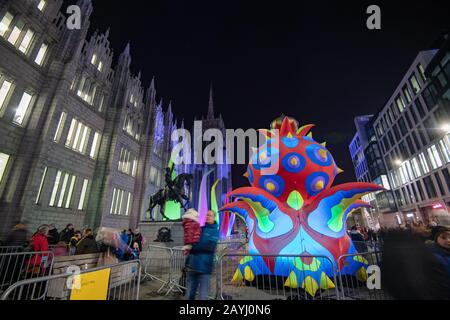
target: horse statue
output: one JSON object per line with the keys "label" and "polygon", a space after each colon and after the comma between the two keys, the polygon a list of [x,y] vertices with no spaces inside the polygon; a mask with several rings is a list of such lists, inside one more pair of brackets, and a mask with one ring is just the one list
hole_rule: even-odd
{"label": "horse statue", "polygon": [[193,175],[185,173],[178,175],[173,181],[171,177],[173,170],[174,169],[166,168],[166,172],[165,176],[166,186],[150,197],[150,203],[149,208],[146,212],[152,212],[154,208],[158,205],[160,206],[160,212],[164,219],[171,220],[165,215],[164,211],[165,203],[168,201],[174,201],[180,203],[185,211],[188,209],[189,198],[183,191],[186,184],[189,188],[193,179]]}

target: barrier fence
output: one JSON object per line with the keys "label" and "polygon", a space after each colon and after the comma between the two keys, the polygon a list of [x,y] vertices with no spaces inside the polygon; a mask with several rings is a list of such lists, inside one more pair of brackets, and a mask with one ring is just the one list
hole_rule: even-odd
{"label": "barrier fence", "polygon": [[0,254],[14,253],[24,251],[24,247],[22,246],[0,246]]}
{"label": "barrier fence", "polygon": [[[229,253],[229,249],[218,253],[214,271],[211,277],[210,294],[210,299],[237,300],[357,300],[381,300],[390,298],[380,289],[367,287],[367,272],[360,270],[351,274],[341,273],[341,269],[348,265],[348,259],[357,259],[365,263],[365,267],[370,266],[381,267],[381,253],[377,251],[340,256],[336,261],[324,256],[286,255],[249,255],[245,253],[246,247],[241,245],[235,253]],[[184,293],[186,288],[184,268],[185,260],[181,247],[172,248],[150,245],[146,249],[145,259],[143,263],[145,278],[159,282],[157,294]],[[327,279],[313,280],[310,276],[308,279],[309,271],[326,270]],[[263,270],[274,270],[275,264],[279,266],[283,265],[283,275],[267,276],[271,272],[257,272]],[[238,267],[244,265],[250,268],[240,268],[240,275],[237,271]],[[298,266],[303,262],[309,266],[304,268]],[[263,273],[267,275],[257,275]]]}
{"label": "barrier fence", "polygon": [[4,291],[12,285],[20,281],[33,279],[49,275],[52,271],[54,257],[52,251],[47,251],[45,252],[22,252],[6,253],[0,254],[0,293]]}
{"label": "barrier fence", "polygon": [[[338,289],[330,282],[324,282],[320,289],[311,294],[308,290],[313,290],[316,285],[315,280],[309,276],[311,271],[320,270],[329,270],[331,279],[336,284],[336,280],[335,263],[325,256],[269,255],[226,254],[218,260],[219,278],[219,299],[248,300],[329,300],[338,298]],[[270,270],[274,270],[281,267],[283,275],[270,275]],[[309,267],[302,268],[302,261],[307,262]]]}
{"label": "barrier fence", "polygon": [[[79,274],[63,274],[47,276],[31,279],[22,280],[10,286],[2,295],[0,300],[139,300],[141,273],[141,264],[139,260],[132,261],[80,271]],[[107,271],[105,274],[101,271]]]}

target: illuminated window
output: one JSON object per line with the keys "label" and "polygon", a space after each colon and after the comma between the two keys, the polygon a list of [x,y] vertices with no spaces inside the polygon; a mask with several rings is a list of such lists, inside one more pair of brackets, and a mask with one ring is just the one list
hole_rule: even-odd
{"label": "illuminated window", "polygon": [[25,92],[22,97],[20,102],[16,110],[14,117],[13,122],[17,124],[22,125],[26,114],[31,104],[32,99],[32,95],[29,94]]}
{"label": "illuminated window", "polygon": [[135,177],[136,177],[137,172],[137,168],[138,162],[137,158],[135,157],[133,161],[132,176]]}
{"label": "illuminated window", "polygon": [[4,16],[0,22],[0,36],[4,37],[7,32],[9,29],[14,18],[14,17],[10,12],[6,12],[5,16]]}
{"label": "illuminated window", "polygon": [[84,179],[82,187],[82,189],[80,197],[78,206],[78,210],[83,210],[86,198],[87,191],[88,187],[89,181],[88,179]]}
{"label": "illuminated window", "polygon": [[430,170],[424,153],[420,153],[419,156],[420,163],[423,170],[423,173],[426,174],[430,172]]}
{"label": "illuminated window", "polygon": [[105,96],[103,93],[100,98],[99,107],[98,111],[101,112],[103,111],[105,100]]}
{"label": "illuminated window", "polygon": [[43,188],[47,174],[48,169],[46,166],[44,169],[44,172],[41,179],[40,185],[36,199],[35,204],[39,204],[41,200],[41,196]]}
{"label": "illuminated window", "polygon": [[6,154],[2,153],[0,153],[0,183],[2,182],[5,171],[9,161],[10,156]]}
{"label": "illuminated window", "polygon": [[436,169],[442,166],[442,164],[443,164],[441,160],[437,149],[435,145],[434,145],[427,149],[428,155],[431,163],[432,169]]}
{"label": "illuminated window", "polygon": [[61,191],[59,195],[59,199],[57,205],[58,208],[61,208],[63,204],[63,201],[66,193],[69,180],[70,176],[67,172],[66,174],[65,172],[63,182],[61,189]]}
{"label": "illuminated window", "polygon": [[65,207],[66,209],[70,208],[71,204],[72,196],[73,196],[73,192],[76,181],[76,176],[72,176],[69,188],[68,193],[66,200]]}
{"label": "illuminated window", "polygon": [[76,151],[82,154],[85,154],[90,133],[91,129],[76,119],[72,119],[71,125],[69,131],[66,141],[66,147],[68,147],[75,151]]}
{"label": "illuminated window", "polygon": [[102,72],[103,68],[103,63],[100,61],[98,65],[98,71],[101,72]]}
{"label": "illuminated window", "polygon": [[62,172],[60,171],[58,171],[53,185],[53,188],[49,204],[51,207],[55,205],[56,197],[58,192],[60,181],[62,174]]}
{"label": "illuminated window", "polygon": [[77,90],[77,95],[86,102],[91,105],[93,105],[97,88],[97,87],[94,81],[86,76],[87,75],[84,75],[81,80],[78,91]]}
{"label": "illuminated window", "polygon": [[95,132],[91,148],[90,153],[90,157],[94,159],[96,159],[98,152],[100,144],[100,134],[97,132]]}
{"label": "illuminated window", "polygon": [[444,156],[444,158],[447,163],[450,162],[450,150],[448,142],[448,135],[446,139],[442,139],[439,143],[441,151]]}
{"label": "illuminated window", "polygon": [[65,112],[62,112],[59,120],[56,132],[55,131],[54,141],[57,142],[59,141],[61,136],[62,132],[67,115]]}
{"label": "illuminated window", "polygon": [[41,11],[43,11],[46,5],[47,1],[45,0],[40,0],[38,5],[37,8]]}
{"label": "illuminated window", "polygon": [[43,43],[40,48],[35,60],[35,63],[39,64],[37,65],[42,65],[47,53],[48,49],[48,45],[45,43]]}
{"label": "illuminated window", "polygon": [[34,32],[32,30],[28,30],[23,38],[23,39],[19,46],[19,51],[23,52],[21,53],[27,54],[31,44],[34,36]]}
{"label": "illuminated window", "polygon": [[97,55],[95,54],[94,53],[91,60],[91,64],[96,65],[97,59]]}
{"label": "illuminated window", "polygon": [[400,96],[399,95],[396,99],[396,104],[399,111],[401,113],[403,112],[405,108],[405,104],[403,98]]}
{"label": "illuminated window", "polygon": [[407,85],[405,85],[402,90],[404,95],[406,98],[408,103],[410,103],[412,101],[412,97],[409,89]]}
{"label": "illuminated window", "polygon": [[411,161],[411,165],[413,172],[414,178],[418,179],[421,175],[421,172],[417,158],[413,158]]}
{"label": "illuminated window", "polygon": [[18,21],[16,25],[14,27],[11,33],[8,38],[8,42],[9,42],[15,46],[22,32],[25,25],[22,21]]}
{"label": "illuminated window", "polygon": [[4,105],[12,90],[12,83],[8,81],[4,80],[0,87],[0,110],[2,109]]}
{"label": "illuminated window", "polygon": [[131,215],[130,214],[130,212],[132,205],[132,197],[133,197],[131,193],[129,192],[128,191],[127,204],[125,214],[127,216]]}
{"label": "illuminated window", "polygon": [[425,83],[427,79],[425,73],[424,67],[419,63],[418,65],[418,69],[422,79],[424,83]]}

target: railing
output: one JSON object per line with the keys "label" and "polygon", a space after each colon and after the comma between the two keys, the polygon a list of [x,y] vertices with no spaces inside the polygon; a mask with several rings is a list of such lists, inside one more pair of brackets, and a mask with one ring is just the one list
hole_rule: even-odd
{"label": "railing", "polygon": [[[60,300],[76,300],[73,294],[73,290],[82,290],[83,280],[83,275],[87,275],[99,271],[109,270],[109,277],[106,285],[101,279],[93,280],[89,280],[95,284],[84,292],[86,295],[84,300],[139,300],[140,289],[141,265],[139,260],[132,261],[80,271],[79,274],[69,273],[42,277],[20,281],[10,286],[2,295],[0,300],[48,300],[53,298],[47,295],[49,290],[46,290],[54,284],[64,283],[63,286],[58,285],[58,289],[64,293],[61,296]],[[101,288],[106,289],[104,297],[102,297]]]}
{"label": "railing", "polygon": [[51,274],[53,265],[54,257],[52,252],[47,251],[45,252],[24,252],[6,253],[0,254],[0,293],[19,281],[37,278]]}

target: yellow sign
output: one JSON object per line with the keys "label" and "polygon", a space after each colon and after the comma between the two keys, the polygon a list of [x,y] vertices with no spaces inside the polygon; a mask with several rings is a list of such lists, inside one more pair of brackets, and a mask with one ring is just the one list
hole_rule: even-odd
{"label": "yellow sign", "polygon": [[72,289],[71,293],[70,300],[106,300],[107,298],[109,282],[111,270],[110,268],[102,270],[86,273],[79,275],[80,279],[80,284],[79,289]]}

